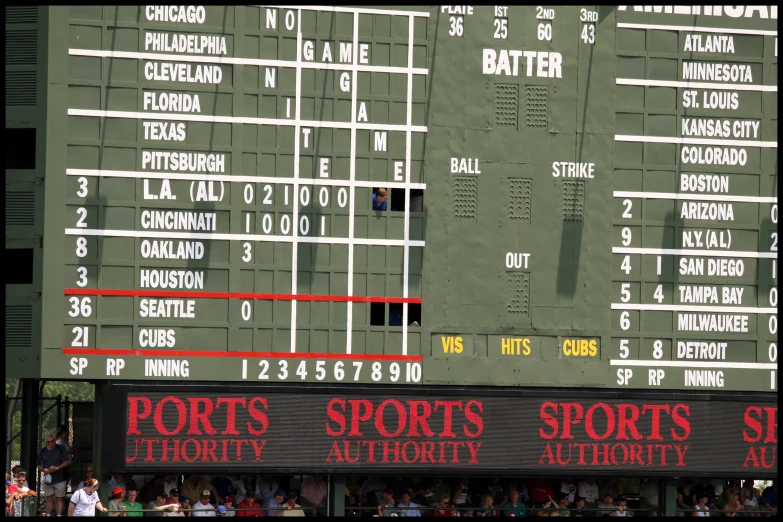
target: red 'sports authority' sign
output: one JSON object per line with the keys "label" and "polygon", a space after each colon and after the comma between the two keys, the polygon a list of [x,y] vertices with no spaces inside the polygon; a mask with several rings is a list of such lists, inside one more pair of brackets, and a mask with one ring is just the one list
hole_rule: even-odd
{"label": "red 'sports authority' sign", "polygon": [[774,473],[777,468],[777,406],[724,401],[564,400],[560,399],[484,397],[380,396],[361,398],[354,395],[273,393],[252,395],[204,393],[130,393],[126,397],[125,464],[127,470],[269,468],[314,470],[392,469],[537,470],[551,468],[584,471],[607,469],[743,473]]}

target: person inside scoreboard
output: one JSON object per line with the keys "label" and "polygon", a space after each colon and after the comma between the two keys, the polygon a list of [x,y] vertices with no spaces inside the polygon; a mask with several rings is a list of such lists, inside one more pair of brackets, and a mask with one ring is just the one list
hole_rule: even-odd
{"label": "person inside scoreboard", "polygon": [[386,188],[381,188],[376,189],[373,193],[372,198],[372,211],[387,211],[387,204],[388,192]]}

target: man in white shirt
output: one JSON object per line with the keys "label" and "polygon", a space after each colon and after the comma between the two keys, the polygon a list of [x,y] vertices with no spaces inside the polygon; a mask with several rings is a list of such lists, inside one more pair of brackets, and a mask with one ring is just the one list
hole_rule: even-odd
{"label": "man in white shirt", "polygon": [[578,486],[578,495],[584,497],[587,507],[594,507],[599,497],[599,488],[595,478],[590,478],[580,482]]}
{"label": "man in white shirt", "polygon": [[199,501],[194,504],[192,508],[194,510],[191,516],[196,517],[216,517],[215,507],[210,502],[211,494],[210,490],[205,489],[201,491],[201,495]]}

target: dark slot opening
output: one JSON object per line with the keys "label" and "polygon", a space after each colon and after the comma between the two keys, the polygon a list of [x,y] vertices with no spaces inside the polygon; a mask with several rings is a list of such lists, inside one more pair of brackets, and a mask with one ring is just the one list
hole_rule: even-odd
{"label": "dark slot opening", "polygon": [[370,324],[373,326],[383,326],[386,324],[385,311],[385,303],[370,303]]}
{"label": "dark slot opening", "polygon": [[[389,303],[389,326],[402,326],[403,314],[403,303]],[[421,304],[408,304],[408,317],[407,322],[410,327],[415,321],[420,327],[421,323]]]}
{"label": "dark slot opening", "polygon": [[33,284],[33,265],[34,253],[33,249],[5,249],[6,268],[5,273],[5,284]]}
{"label": "dark slot opening", "polygon": [[[403,189],[396,188],[391,190],[391,210],[403,212],[405,211],[405,190]],[[424,191],[420,189],[410,189],[410,212],[423,212],[424,202],[423,204],[424,196]]]}
{"label": "dark slot opening", "polygon": [[15,169],[24,170],[35,169],[36,141],[36,129],[23,128],[25,129],[15,128],[17,129],[6,129],[6,169]]}
{"label": "dark slot opening", "polygon": [[418,304],[408,304],[408,322],[409,326],[416,322],[419,326],[422,324],[421,317],[421,304],[417,303]]}

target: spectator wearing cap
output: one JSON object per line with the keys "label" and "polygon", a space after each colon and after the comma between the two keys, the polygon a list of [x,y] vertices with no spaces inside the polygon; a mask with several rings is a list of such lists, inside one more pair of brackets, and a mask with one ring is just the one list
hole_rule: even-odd
{"label": "spectator wearing cap", "polygon": [[165,511],[162,516],[169,517],[180,517],[191,516],[189,511],[185,512],[180,510],[188,510],[191,508],[188,497],[181,496],[176,488],[172,488],[166,501],[166,505],[175,505],[178,507],[170,511]]}
{"label": "spectator wearing cap", "polygon": [[[301,486],[301,494],[302,500],[305,505],[312,506],[318,508],[319,513],[325,505],[327,490],[326,483],[322,475],[313,475],[304,479]],[[316,515],[316,510],[313,510],[313,515]],[[325,513],[321,513],[320,514],[325,515]]]}
{"label": "spectator wearing cap", "polygon": [[284,511],[282,516],[300,517],[304,517],[305,514],[300,505],[296,503],[298,495],[294,492],[291,492],[286,500],[286,505],[285,503],[286,510]]}
{"label": "spectator wearing cap", "polygon": [[228,515],[227,508],[223,505],[219,505],[216,509],[216,516],[219,517],[227,517]]}
{"label": "spectator wearing cap", "polygon": [[227,514],[226,516],[232,517],[236,516],[236,511],[234,510],[233,501],[234,500],[232,496],[228,495],[223,498],[223,504],[226,508],[227,510]]}
{"label": "spectator wearing cap", "polygon": [[238,506],[245,498],[247,491],[253,491],[255,494],[254,499],[258,500],[258,494],[256,491],[256,483],[255,478],[251,475],[242,475],[241,477],[237,477],[233,482],[233,489],[235,492],[234,496],[235,504]]}
{"label": "spectator wearing cap", "polygon": [[552,517],[556,516],[565,517],[571,515],[568,506],[570,502],[569,499],[569,494],[566,492],[558,492],[555,498],[555,506],[561,508],[551,512],[549,516]]}
{"label": "spectator wearing cap", "polygon": [[603,511],[597,511],[596,514],[598,516],[606,516],[613,512],[616,508],[612,494],[608,491],[605,491],[601,499],[597,503],[596,507]]}
{"label": "spectator wearing cap", "polygon": [[211,498],[211,491],[208,489],[204,489],[200,492],[199,501],[193,504],[192,508],[193,510],[191,516],[196,517],[212,517],[216,516],[215,506],[211,504],[210,500]]}
{"label": "spectator wearing cap", "polygon": [[173,475],[166,475],[163,479],[163,485],[162,485],[164,492],[168,495],[170,495],[171,488],[172,489],[178,488],[178,481],[177,476]]}
{"label": "spectator wearing cap", "polygon": [[[178,510],[185,509],[182,503],[181,496],[177,488],[172,488],[168,493],[165,503],[167,505],[172,505],[172,504],[177,506],[177,510],[167,511],[163,513],[163,516],[168,516],[179,517],[190,516]],[[164,488],[163,491],[164,495],[167,494]]]}
{"label": "spectator wearing cap", "polygon": [[281,489],[278,489],[275,493],[273,498],[269,500],[264,503],[263,507],[267,509],[265,513],[266,516],[282,516],[283,511],[279,508],[282,508],[286,498],[285,492]]}
{"label": "spectator wearing cap", "polygon": [[139,517],[143,516],[142,506],[140,502],[137,502],[138,490],[134,488],[129,487],[127,491],[125,500],[123,501],[122,505],[125,511],[125,516],[130,517]]}
{"label": "spectator wearing cap", "polygon": [[[191,516],[189,511],[187,511],[191,508],[190,503],[190,499],[184,495],[179,495],[176,497],[169,497],[166,503],[169,504],[177,504],[177,509],[163,513],[163,517],[187,517]],[[185,510],[185,511],[180,511],[180,509]]]}
{"label": "spectator wearing cap", "polygon": [[575,508],[571,514],[576,517],[580,517],[589,516],[589,514],[586,514],[583,510],[586,504],[586,498],[583,496],[577,494],[574,499]]}
{"label": "spectator wearing cap", "polygon": [[113,517],[124,516],[122,509],[122,505],[124,498],[125,492],[121,487],[116,487],[111,490],[110,500],[108,504],[108,508],[110,512],[108,516]]}
{"label": "spectator wearing cap", "polygon": [[609,478],[611,479],[605,479],[599,482],[599,488],[603,493],[608,492],[610,493],[613,499],[615,499],[619,496],[623,494],[622,483],[619,479]]}
{"label": "spectator wearing cap", "polygon": [[237,506],[236,517],[258,517],[263,516],[263,512],[260,510],[261,506],[255,501],[256,495],[253,489],[247,490],[245,498]]}
{"label": "spectator wearing cap", "polygon": [[387,487],[383,491],[382,495],[382,499],[380,503],[377,508],[378,512],[377,511],[378,516],[389,516],[395,512],[394,507],[395,507],[394,494],[392,489]]}
{"label": "spectator wearing cap", "polygon": [[520,498],[519,492],[515,489],[511,489],[509,493],[509,501],[502,507],[506,509],[503,513],[504,517],[512,513],[514,517],[520,516],[527,516],[526,507],[525,503]]}
{"label": "spectator wearing cap", "polygon": [[[180,490],[181,494],[193,499],[199,499],[202,495],[203,490],[209,490],[211,500],[215,500],[218,504],[222,503],[222,498],[218,493],[214,486],[211,484],[200,475],[189,475],[184,482]],[[214,510],[214,505],[212,509]]]}
{"label": "spectator wearing cap", "polygon": [[149,510],[153,510],[153,512],[144,514],[147,516],[165,516],[163,512],[176,512],[179,506],[175,503],[168,503],[166,495],[164,491],[161,489],[156,492],[156,498],[147,504],[146,509]]}
{"label": "spectator wearing cap", "polygon": [[633,513],[627,510],[627,500],[624,495],[619,495],[615,500],[617,504],[617,509],[611,512],[610,512],[609,516],[618,517],[632,517]]}

